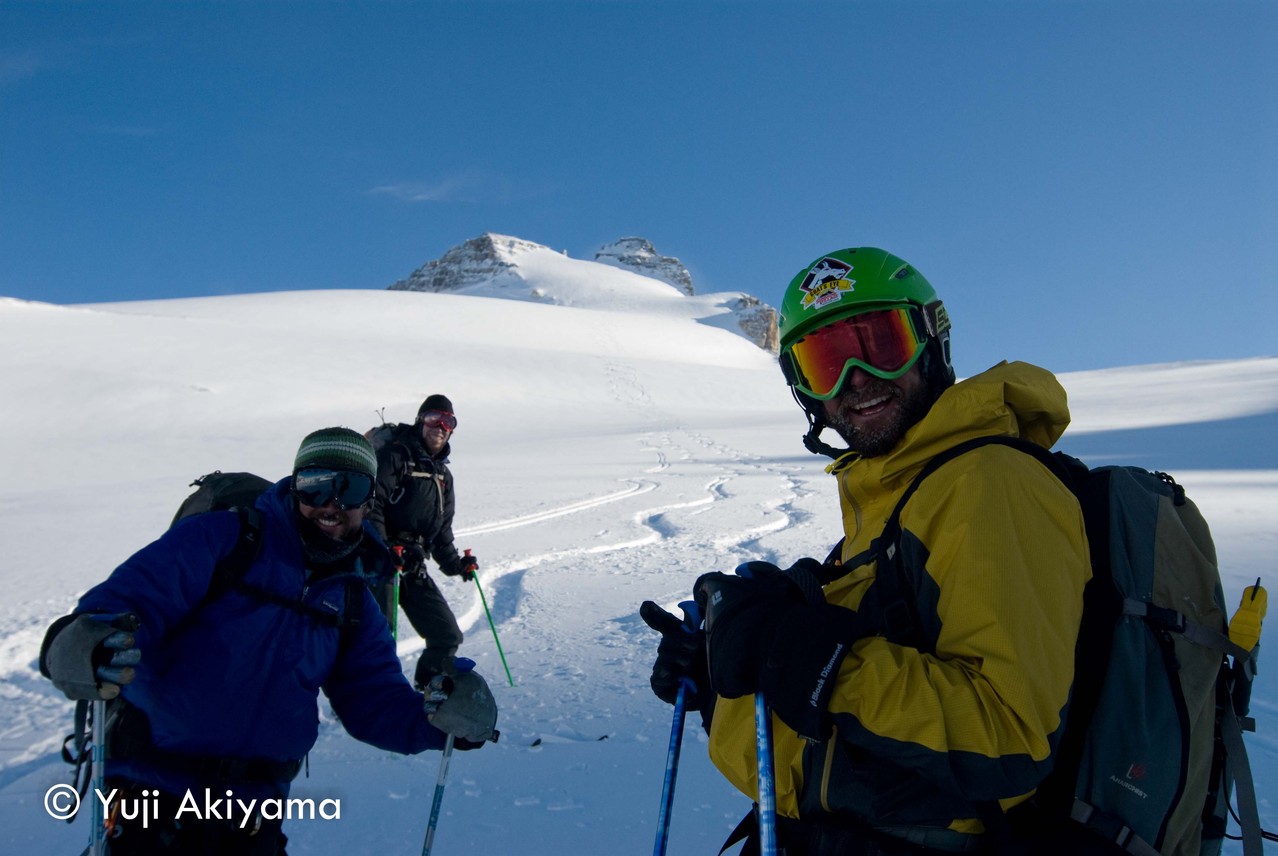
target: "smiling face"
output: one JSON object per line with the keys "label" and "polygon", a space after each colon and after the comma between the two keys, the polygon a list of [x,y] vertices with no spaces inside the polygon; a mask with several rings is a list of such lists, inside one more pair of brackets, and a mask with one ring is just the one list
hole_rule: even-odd
{"label": "smiling face", "polygon": [[866,457],[876,457],[891,451],[900,441],[906,431],[920,420],[930,409],[933,399],[930,388],[922,376],[920,365],[916,363],[907,373],[894,380],[882,379],[857,368],[848,376],[839,394],[822,403],[826,422],[840,434],[851,449]]}
{"label": "smiling face", "polygon": [[442,450],[448,441],[451,433],[441,421],[428,419],[420,422],[423,443],[429,454],[435,456]]}
{"label": "smiling face", "polygon": [[347,509],[339,508],[336,501],[332,500],[321,506],[310,506],[299,500],[297,504],[299,513],[305,523],[315,532],[335,541],[350,541],[359,534],[362,526],[366,505]]}

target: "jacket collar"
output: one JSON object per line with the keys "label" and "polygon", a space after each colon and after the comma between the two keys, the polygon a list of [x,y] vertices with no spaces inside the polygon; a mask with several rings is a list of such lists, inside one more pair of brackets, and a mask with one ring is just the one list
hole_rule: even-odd
{"label": "jacket collar", "polygon": [[1046,370],[1024,362],[1002,362],[987,371],[964,380],[946,389],[923,418],[908,430],[896,447],[884,455],[866,459],[853,451],[843,456],[826,468],[837,475],[846,473],[860,483],[877,482],[889,490],[903,486],[935,455],[969,439],[990,435],[1019,437],[1050,449],[1070,424],[1066,392],[1054,375]]}

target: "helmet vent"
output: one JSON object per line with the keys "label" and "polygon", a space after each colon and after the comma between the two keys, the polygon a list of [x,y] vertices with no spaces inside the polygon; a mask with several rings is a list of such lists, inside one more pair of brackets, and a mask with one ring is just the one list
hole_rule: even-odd
{"label": "helmet vent", "polygon": [[899,280],[903,279],[909,276],[914,272],[907,266],[902,266],[893,276],[894,279]]}

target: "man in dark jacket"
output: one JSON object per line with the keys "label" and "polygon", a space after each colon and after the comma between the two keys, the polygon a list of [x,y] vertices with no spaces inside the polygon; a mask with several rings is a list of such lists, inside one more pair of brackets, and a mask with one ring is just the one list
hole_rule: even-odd
{"label": "man in dark jacket", "polygon": [[[418,686],[426,686],[435,674],[452,674],[455,654],[464,637],[443,594],[428,573],[424,562],[428,556],[434,559],[444,574],[470,581],[479,565],[473,555],[459,556],[452,531],[455,503],[453,476],[447,465],[450,451],[449,440],[458,423],[451,400],[436,393],[423,400],[414,423],[394,426],[390,431],[390,440],[379,447],[376,488],[370,519],[377,532],[400,554],[403,570],[398,600],[414,629],[427,643],[414,674]],[[389,616],[394,612],[389,596],[384,598]]]}
{"label": "man in dark jacket", "polygon": [[[242,544],[243,523],[239,512],[209,512],[185,519],[121,564],[107,579],[84,594],[74,612],[51,625],[41,650],[40,670],[72,700],[111,699],[106,768],[108,794],[115,790],[115,805],[142,800],[159,808],[157,817],[116,817],[110,854],[234,854],[272,856],[285,852],[279,812],[241,808],[284,799],[318,732],[318,693],[323,690],[344,727],[357,739],[405,755],[443,747],[450,733],[459,748],[475,748],[495,736],[496,706],[484,680],[470,671],[425,698],[405,680],[386,624],[362,580],[389,564],[389,553],[364,520],[376,471],[374,450],[362,436],[346,428],[328,428],[308,434],[298,450],[293,473],[262,494],[255,507],[261,523],[256,553],[240,581],[221,587],[217,566]],[[230,790],[240,808],[201,818],[206,790],[219,799]]]}

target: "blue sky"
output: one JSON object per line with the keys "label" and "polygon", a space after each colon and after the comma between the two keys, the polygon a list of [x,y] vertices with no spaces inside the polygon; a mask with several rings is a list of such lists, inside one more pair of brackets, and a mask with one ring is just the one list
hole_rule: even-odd
{"label": "blue sky", "polygon": [[35,3],[6,0],[0,4],[0,295],[70,303],[298,289],[381,288],[484,230],[516,235],[586,258],[618,236],[641,235],[688,266],[699,291],[744,290],[778,306],[784,286],[799,268],[831,248],[882,245],[916,264],[952,309],[959,373],[976,372],[1001,358],[1027,359],[1057,370],[1278,354],[1278,5],[1270,2],[727,2]]}

